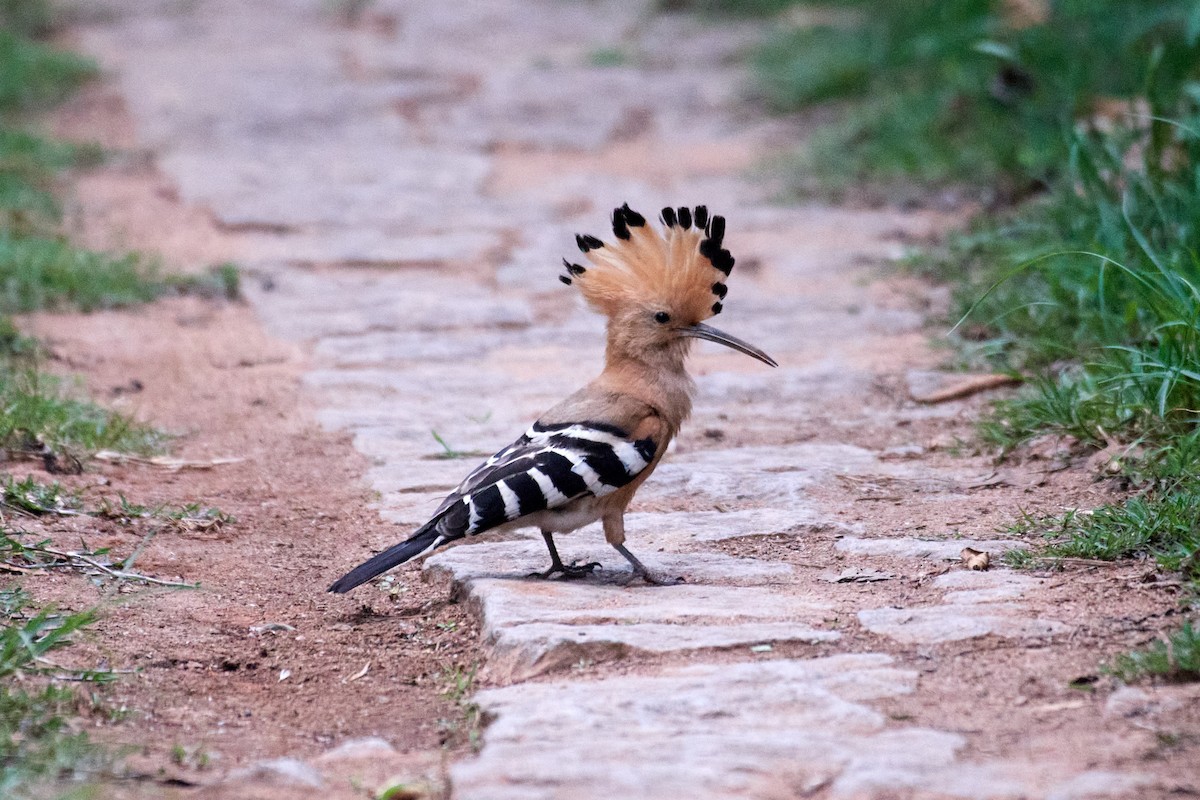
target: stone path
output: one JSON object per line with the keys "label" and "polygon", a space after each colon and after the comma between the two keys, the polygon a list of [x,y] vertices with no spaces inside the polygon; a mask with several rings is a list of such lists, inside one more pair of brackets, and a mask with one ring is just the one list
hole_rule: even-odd
{"label": "stone path", "polygon": [[[429,559],[424,569],[447,575],[479,610],[490,653],[476,701],[490,720],[480,753],[449,770],[456,798],[1092,797],[1134,794],[1162,786],[1152,767],[1129,768],[1125,750],[1090,757],[1084,745],[1031,753],[1015,740],[980,749],[980,730],[945,728],[937,709],[940,645],[981,640],[1041,646],[1070,637],[1074,628],[1031,602],[1047,581],[1008,572],[946,571],[964,545],[993,536],[987,501],[976,496],[985,462],[938,456],[925,433],[960,416],[961,404],[917,407],[896,390],[906,370],[935,366],[911,301],[867,284],[868,267],[939,225],[935,214],[771,205],[773,182],[752,166],[795,136],[794,121],[763,121],[745,104],[735,55],[755,34],[748,24],[705,25],[686,15],[656,16],[641,2],[530,0],[456,4],[378,0],[352,25],[340,24],[321,0],[108,3],[117,13],[85,28],[85,45],[121,77],[141,138],[189,202],[203,204],[241,241],[254,303],[271,332],[311,345],[310,389],[322,399],[324,424],[350,430],[374,466],[366,478],[380,492],[380,512],[404,529],[418,524],[472,463],[439,457],[434,430],[457,451],[490,453],[600,368],[602,327],[555,278],[576,231],[603,231],[608,209],[627,200],[635,208],[704,203],[729,217],[729,245],[738,258],[722,327],[763,347],[783,365],[774,372],[738,355],[699,346],[694,363],[700,389],[694,419],[627,519],[631,546],[649,564],[688,579],[673,588],[622,588],[610,581],[622,568],[597,531],[584,530],[561,543],[565,558],[599,559],[612,569],[590,583],[515,580],[545,560],[537,537],[456,547]],[[327,576],[312,576],[314,594],[334,572],[392,541],[348,543]],[[887,711],[914,694],[935,698],[928,713]],[[994,557],[1011,543],[983,541]]]}

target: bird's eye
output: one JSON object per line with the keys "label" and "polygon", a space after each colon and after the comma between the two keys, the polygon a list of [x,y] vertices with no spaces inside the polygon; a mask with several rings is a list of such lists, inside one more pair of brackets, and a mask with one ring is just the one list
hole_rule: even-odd
{"label": "bird's eye", "polygon": [[655,321],[661,324],[667,324],[670,320],[670,315],[665,312],[661,311],[656,313],[654,317]]}

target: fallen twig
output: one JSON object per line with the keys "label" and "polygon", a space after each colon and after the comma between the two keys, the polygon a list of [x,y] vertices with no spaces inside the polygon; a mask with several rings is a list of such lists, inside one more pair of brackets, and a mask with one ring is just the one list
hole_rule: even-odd
{"label": "fallen twig", "polygon": [[1020,384],[1022,380],[1018,377],[1005,374],[989,374],[970,377],[946,387],[926,394],[911,394],[912,399],[917,402],[929,404],[934,404],[967,397],[983,391]]}
{"label": "fallen twig", "polygon": [[199,583],[185,583],[154,578],[140,573],[116,569],[99,561],[82,554],[68,551],[61,551],[47,547],[40,547],[39,551],[68,560],[68,566],[72,561],[78,562],[98,570],[107,576],[119,579],[140,581],[157,585],[191,589],[198,588]]}
{"label": "fallen twig", "polygon": [[246,459],[239,457],[224,457],[201,461],[189,460],[166,457],[157,457],[147,458],[114,451],[103,450],[96,453],[93,457],[98,460],[114,463],[130,463],[157,467],[173,471],[184,469],[210,469],[217,466],[239,463]]}

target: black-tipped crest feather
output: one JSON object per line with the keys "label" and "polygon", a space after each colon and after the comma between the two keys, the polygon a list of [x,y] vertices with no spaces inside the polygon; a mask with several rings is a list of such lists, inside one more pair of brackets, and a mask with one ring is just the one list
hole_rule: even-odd
{"label": "black-tipped crest feather", "polygon": [[624,208],[618,208],[613,211],[612,218],[612,229],[614,234],[618,239],[625,240],[629,240],[630,234],[628,223],[624,212]]}
{"label": "black-tipped crest feather", "polygon": [[581,252],[586,253],[592,250],[599,249],[604,246],[601,240],[593,236],[586,234],[576,234],[576,242]]}
{"label": "black-tipped crest feather", "polygon": [[725,217],[718,215],[714,215],[711,220],[711,224],[708,230],[709,240],[714,241],[719,248],[725,234]]}
{"label": "black-tipped crest feather", "polygon": [[632,227],[643,227],[646,223],[645,217],[630,208],[627,202],[621,208],[624,214],[624,217],[628,225]]}
{"label": "black-tipped crest feather", "polygon": [[645,218],[624,203],[610,212],[614,238],[607,243],[587,234],[576,234],[576,243],[591,263],[587,269],[563,259],[566,272],[560,279],[565,283],[572,282],[579,287],[584,297],[594,308],[611,317],[619,309],[644,303],[672,304],[672,315],[698,322],[721,311],[721,302],[727,293],[724,277],[729,275],[734,263],[732,255],[722,247],[726,220],[718,215],[710,215],[707,205],[667,207],[661,209],[662,229],[645,227]]}

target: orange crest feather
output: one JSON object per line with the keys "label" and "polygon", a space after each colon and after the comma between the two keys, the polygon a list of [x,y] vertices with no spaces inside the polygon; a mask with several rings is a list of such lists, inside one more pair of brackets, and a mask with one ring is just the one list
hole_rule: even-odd
{"label": "orange crest feather", "polygon": [[689,322],[699,322],[719,313],[727,290],[724,282],[734,265],[734,258],[722,247],[726,221],[720,216],[709,217],[705,206],[662,209],[663,234],[647,224],[645,218],[625,205],[613,211],[612,222],[615,241],[609,244],[587,235],[577,235],[576,242],[593,266],[587,267],[563,261],[568,274],[559,277],[566,284],[577,284],[584,297],[593,308],[611,317],[628,306],[668,305]]}

